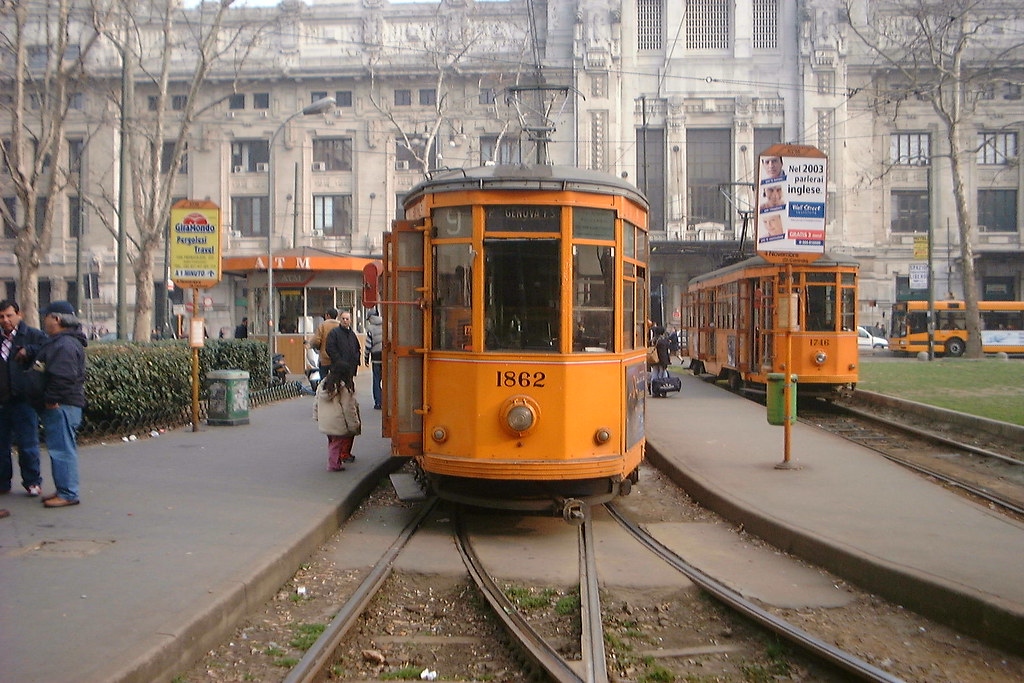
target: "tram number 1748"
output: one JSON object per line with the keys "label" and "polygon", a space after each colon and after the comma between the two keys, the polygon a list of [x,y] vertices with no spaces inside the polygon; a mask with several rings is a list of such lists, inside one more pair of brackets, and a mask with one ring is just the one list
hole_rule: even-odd
{"label": "tram number 1748", "polygon": [[501,387],[530,387],[543,388],[546,377],[545,373],[540,371],[534,372],[523,371],[517,372],[510,370],[502,371],[500,370],[496,372],[497,378],[496,386]]}

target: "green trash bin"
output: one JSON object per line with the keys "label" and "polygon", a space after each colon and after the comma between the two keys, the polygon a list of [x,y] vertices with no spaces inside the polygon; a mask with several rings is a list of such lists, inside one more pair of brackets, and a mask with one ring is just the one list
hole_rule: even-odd
{"label": "green trash bin", "polygon": [[249,391],[248,387],[249,373],[241,370],[219,370],[209,372],[207,376],[208,386],[208,414],[207,425],[231,426],[249,424]]}
{"label": "green trash bin", "polygon": [[[785,426],[785,402],[784,393],[785,373],[768,373],[767,378],[767,420],[770,425]],[[790,395],[790,416],[795,420],[797,413],[796,409],[797,397],[797,375],[790,375],[791,380]]]}

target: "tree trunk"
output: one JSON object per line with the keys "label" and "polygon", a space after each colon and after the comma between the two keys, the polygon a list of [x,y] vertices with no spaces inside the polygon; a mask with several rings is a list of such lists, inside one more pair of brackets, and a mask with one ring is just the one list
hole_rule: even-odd
{"label": "tree trunk", "polygon": [[144,247],[139,251],[133,264],[135,286],[136,292],[136,302],[134,318],[134,341],[148,341],[152,338],[153,328],[153,311],[154,289],[153,274],[154,264],[153,247]]}
{"label": "tree trunk", "polygon": [[961,158],[960,132],[958,123],[954,121],[947,129],[950,148],[950,165],[961,252],[961,266],[966,314],[966,328],[967,334],[965,358],[982,358],[981,327],[978,306],[979,295],[975,272],[973,241],[974,228],[969,214]]}

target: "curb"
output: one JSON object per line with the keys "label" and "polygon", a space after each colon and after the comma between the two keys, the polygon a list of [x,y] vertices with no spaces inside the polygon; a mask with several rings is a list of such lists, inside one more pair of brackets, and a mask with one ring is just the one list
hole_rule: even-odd
{"label": "curb", "polygon": [[883,596],[932,619],[1012,652],[1024,649],[1024,614],[1010,605],[957,584],[946,582],[824,538],[807,529],[787,525],[737,501],[726,492],[715,489],[705,481],[677,467],[660,453],[658,447],[647,441],[646,459],[692,496],[696,501],[784,551],[792,553],[851,581],[863,588]]}

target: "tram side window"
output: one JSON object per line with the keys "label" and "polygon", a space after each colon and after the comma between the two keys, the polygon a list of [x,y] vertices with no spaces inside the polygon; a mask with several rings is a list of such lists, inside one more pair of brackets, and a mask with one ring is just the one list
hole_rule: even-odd
{"label": "tram side window", "polygon": [[614,351],[614,271],[615,267],[614,248],[609,246],[587,245],[573,245],[573,284],[574,288],[573,311],[573,322],[574,328],[573,351]]}
{"label": "tram side window", "polygon": [[467,243],[437,245],[434,250],[435,280],[433,284],[434,301],[433,308],[433,348],[444,350],[470,350],[472,346],[471,328],[472,324],[471,308],[472,300],[472,260],[471,245]]}
{"label": "tram side window", "polygon": [[855,321],[856,319],[856,289],[849,287],[843,287],[841,291],[841,309],[840,313],[841,319],[841,329],[844,331],[852,331],[856,329]]}
{"label": "tram side window", "polygon": [[827,332],[836,331],[837,327],[837,294],[835,285],[807,285],[806,290],[805,330],[813,332]]}
{"label": "tram side window", "polygon": [[485,264],[485,348],[490,351],[503,350],[518,350],[555,352],[559,350],[560,290],[559,239],[497,239],[484,240]]}

